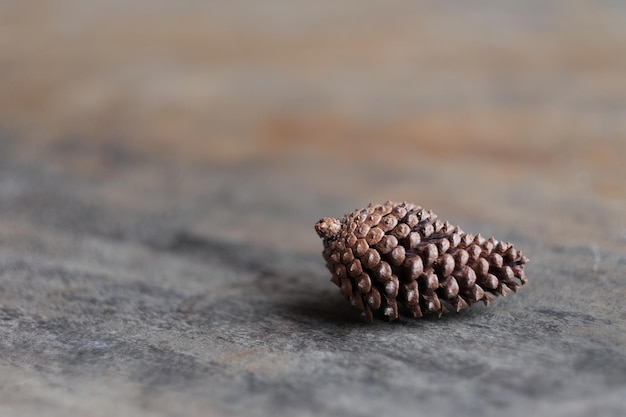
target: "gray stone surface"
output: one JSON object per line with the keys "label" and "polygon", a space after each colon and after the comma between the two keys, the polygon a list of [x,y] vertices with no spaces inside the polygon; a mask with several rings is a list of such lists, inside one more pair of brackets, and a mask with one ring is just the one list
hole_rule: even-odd
{"label": "gray stone surface", "polygon": [[[8,416],[128,415],[181,416],[207,415],[374,416],[409,413],[413,415],[620,416],[626,411],[626,316],[624,311],[626,256],[605,246],[549,243],[525,234],[522,227],[501,226],[493,232],[512,240],[530,256],[528,285],[488,307],[476,306],[459,314],[393,323],[367,323],[344,302],[325,271],[312,225],[320,213],[333,214],[350,210],[358,202],[337,200],[322,207],[316,205],[330,198],[322,192],[304,189],[295,194],[272,194],[275,183],[266,179],[281,173],[280,165],[254,167],[255,176],[235,168],[187,167],[168,183],[173,167],[140,159],[120,148],[108,162],[108,170],[94,177],[72,175],[68,146],[60,153],[48,150],[45,158],[22,151],[22,146],[8,140],[3,142],[0,189],[0,414]],[[295,236],[310,235],[312,247],[262,244],[263,238],[244,240],[228,238],[228,225],[251,216],[251,210],[265,219],[265,226],[275,228],[284,220]],[[137,184],[128,199],[114,198],[111,188],[127,186],[135,176],[150,178]],[[179,180],[191,186],[201,177],[204,191],[178,189]],[[236,192],[245,195],[244,202],[236,202]],[[482,226],[466,222],[467,231]],[[206,232],[206,225],[215,224],[214,233]],[[98,158],[109,158],[100,148]]]}

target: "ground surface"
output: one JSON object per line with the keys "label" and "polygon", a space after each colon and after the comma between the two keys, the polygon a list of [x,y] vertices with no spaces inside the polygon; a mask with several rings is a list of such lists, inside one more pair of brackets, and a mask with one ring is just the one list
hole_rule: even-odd
{"label": "ground surface", "polygon": [[[618,2],[432,2],[337,2],[333,7],[313,2],[152,2],[48,1],[46,4],[5,0],[0,7],[0,416],[130,416],[315,415],[622,416],[626,410],[626,164],[626,9]],[[325,270],[313,224],[322,216],[338,216],[370,202],[390,199],[414,201],[469,231],[512,241],[532,260],[527,267],[528,284],[517,294],[446,317],[367,324],[341,298]]]}

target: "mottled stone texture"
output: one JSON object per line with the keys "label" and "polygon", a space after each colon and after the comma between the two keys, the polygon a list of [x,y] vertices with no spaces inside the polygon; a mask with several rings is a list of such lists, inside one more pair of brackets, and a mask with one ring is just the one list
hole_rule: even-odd
{"label": "mottled stone texture", "polygon": [[[70,1],[31,2],[11,0],[0,3],[0,416],[399,416],[622,416],[626,414],[626,163],[626,37],[626,12],[620,2],[464,1],[416,2],[207,1]],[[342,299],[324,266],[321,243],[312,226],[318,219],[386,200],[415,202],[469,232],[513,242],[531,259],[525,270],[529,282],[514,296],[495,299],[489,308],[477,304],[451,316],[368,323]]]}
{"label": "mottled stone texture", "polygon": [[[10,160],[6,155],[19,155],[20,145],[3,145],[0,215],[0,410],[2,415],[229,415],[380,415],[418,410],[418,415],[555,415],[622,414],[626,408],[626,332],[624,307],[626,256],[600,243],[585,245],[549,242],[526,234],[520,225],[495,224],[488,218],[467,222],[472,229],[487,228],[517,242],[533,259],[526,272],[533,279],[515,296],[497,300],[488,308],[476,305],[455,315],[369,324],[346,304],[329,279],[311,223],[322,212],[343,210],[343,200],[315,195],[307,206],[288,207],[295,194],[276,199],[266,197],[276,165],[244,180],[240,168],[185,167],[176,182],[190,180],[192,191],[182,191],[167,181],[166,167],[141,160],[130,154],[116,161],[115,173],[85,177],[61,167],[67,153],[46,158]],[[246,221],[252,207],[233,202],[233,193],[245,193],[264,224],[250,227],[250,234],[263,233],[263,228],[288,227],[294,235],[309,234],[312,247],[271,245],[272,236],[246,240],[228,237],[229,222]],[[147,184],[137,185],[114,199],[116,188],[125,188],[133,176],[146,177]]]}

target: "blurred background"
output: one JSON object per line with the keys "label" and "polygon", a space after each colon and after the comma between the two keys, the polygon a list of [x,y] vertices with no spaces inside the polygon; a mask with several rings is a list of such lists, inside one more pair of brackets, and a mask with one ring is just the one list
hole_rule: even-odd
{"label": "blurred background", "polygon": [[[71,174],[75,178],[99,177],[81,192],[81,199],[116,207],[132,218],[134,210],[172,214],[172,219],[187,214],[186,226],[235,240],[245,239],[309,249],[318,245],[309,227],[316,216],[338,215],[369,202],[389,199],[410,200],[458,220],[490,221],[556,240],[606,240],[620,245],[626,238],[623,211],[626,194],[626,8],[621,1],[479,1],[339,1],[330,3],[303,1],[132,1],[64,0],[33,2],[5,0],[0,5],[0,126],[6,154]],[[221,200],[212,211],[201,207],[210,201]],[[281,226],[279,213],[296,229]],[[604,225],[613,235],[593,232]],[[234,217],[232,206],[257,208],[237,211]]]}

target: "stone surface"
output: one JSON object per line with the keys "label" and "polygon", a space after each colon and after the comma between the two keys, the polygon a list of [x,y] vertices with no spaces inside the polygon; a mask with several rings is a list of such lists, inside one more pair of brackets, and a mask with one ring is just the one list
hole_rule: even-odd
{"label": "stone surface", "polygon": [[[626,411],[626,218],[626,107],[626,63],[624,59],[626,11],[618,3],[534,2],[481,2],[472,9],[463,2],[339,3],[335,6],[292,2],[103,2],[65,1],[36,5],[12,0],[0,4],[0,333],[0,415],[15,416],[251,416],[384,415],[553,416],[624,415]],[[532,260],[527,266],[528,284],[512,295],[441,318],[367,323],[344,302],[324,266],[313,224],[322,216],[340,216],[369,202],[389,199],[415,201],[468,231],[512,241]]]}

